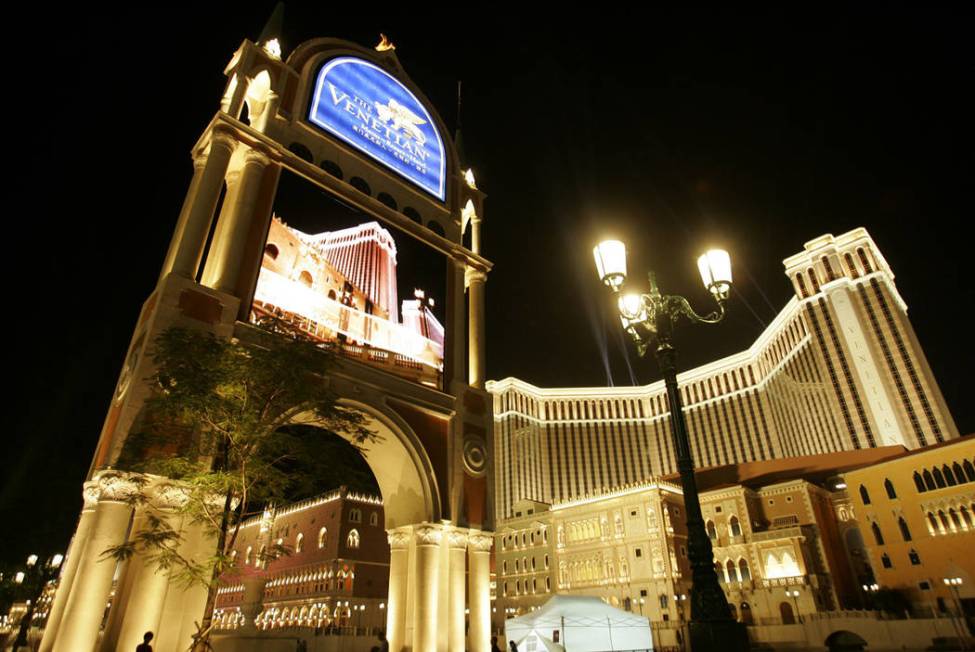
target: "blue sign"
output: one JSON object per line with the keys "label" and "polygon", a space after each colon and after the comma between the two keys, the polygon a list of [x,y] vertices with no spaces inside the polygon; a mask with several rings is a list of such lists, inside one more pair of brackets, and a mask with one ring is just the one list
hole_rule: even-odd
{"label": "blue sign", "polygon": [[441,200],[445,200],[445,152],[443,142],[428,111],[406,86],[375,64],[354,57],[339,57],[326,62],[319,71],[309,111],[309,121],[361,151]]}

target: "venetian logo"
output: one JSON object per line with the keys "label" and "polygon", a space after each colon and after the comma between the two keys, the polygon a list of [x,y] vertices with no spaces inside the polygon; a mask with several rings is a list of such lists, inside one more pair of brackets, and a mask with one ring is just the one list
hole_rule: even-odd
{"label": "venetian logo", "polygon": [[375,64],[354,57],[341,57],[327,62],[319,70],[308,116],[310,122],[367,155],[441,200],[445,199],[445,155],[443,142],[427,109],[404,84]]}

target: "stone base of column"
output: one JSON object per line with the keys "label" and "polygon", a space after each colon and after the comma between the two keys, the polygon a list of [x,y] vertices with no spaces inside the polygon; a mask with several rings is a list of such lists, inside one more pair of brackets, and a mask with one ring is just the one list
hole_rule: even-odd
{"label": "stone base of column", "polygon": [[688,625],[690,644],[690,651],[695,652],[709,652],[713,650],[720,650],[724,652],[748,652],[750,645],[746,625],[732,620],[725,621],[691,621]]}

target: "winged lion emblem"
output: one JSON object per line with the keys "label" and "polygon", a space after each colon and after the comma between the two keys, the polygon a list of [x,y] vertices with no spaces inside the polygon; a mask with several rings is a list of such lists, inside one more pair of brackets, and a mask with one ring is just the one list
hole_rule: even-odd
{"label": "winged lion emblem", "polygon": [[378,112],[379,117],[383,122],[392,123],[392,128],[401,132],[421,145],[425,144],[426,138],[418,126],[427,123],[409,109],[399,103],[395,99],[391,99],[385,105],[375,100],[374,104]]}

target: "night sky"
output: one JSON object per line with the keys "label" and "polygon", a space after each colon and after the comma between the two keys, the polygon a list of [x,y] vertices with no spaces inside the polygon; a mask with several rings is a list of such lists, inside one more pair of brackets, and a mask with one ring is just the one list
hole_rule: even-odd
{"label": "night sky", "polygon": [[[306,38],[331,35],[372,46],[383,31],[395,42],[400,61],[452,128],[457,123],[456,82],[463,79],[463,134],[467,157],[487,198],[483,253],[496,264],[488,283],[488,377],[515,376],[541,386],[628,384],[657,380],[654,364],[626,351],[592,267],[590,247],[605,235],[625,239],[631,252],[631,272],[654,269],[665,292],[685,294],[702,310],[710,308],[696,271],[695,255],[715,243],[731,251],[736,283],[727,322],[718,327],[686,327],[677,334],[683,369],[747,348],[790,297],[781,262],[819,234],[866,226],[892,267],[922,345],[962,433],[975,431],[969,345],[972,283],[962,284],[972,240],[963,235],[963,215],[970,215],[972,59],[962,19],[946,11],[890,10],[827,14],[652,11],[563,18],[565,24],[484,4],[478,16],[413,13],[394,17],[372,3],[356,16],[335,13],[336,2],[286,7],[284,54]],[[222,70],[243,38],[256,38],[271,10],[238,3],[197,3],[192,12],[135,10],[26,18],[8,26],[5,84],[6,177],[7,291],[8,402],[0,496],[0,562],[19,561],[30,552],[48,554],[65,548],[80,508],[80,490],[141,304],[152,290],[191,174],[190,149],[215,111],[225,83]]]}

